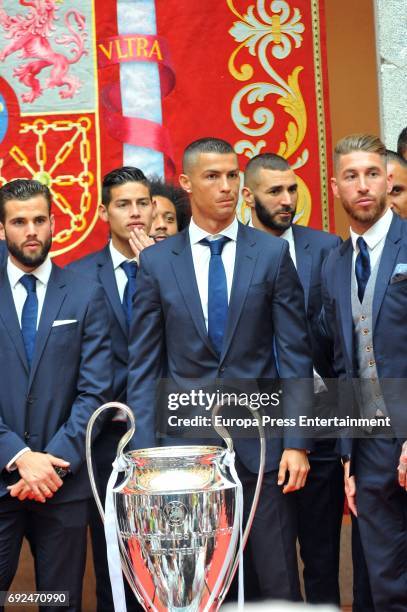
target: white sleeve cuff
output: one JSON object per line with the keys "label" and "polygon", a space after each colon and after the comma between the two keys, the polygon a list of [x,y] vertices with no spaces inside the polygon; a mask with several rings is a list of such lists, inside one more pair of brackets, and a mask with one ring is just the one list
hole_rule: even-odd
{"label": "white sleeve cuff", "polygon": [[15,463],[20,456],[26,452],[32,450],[28,447],[25,447],[16,454],[9,462],[6,466],[6,470],[10,472],[14,471],[18,468],[17,467]]}

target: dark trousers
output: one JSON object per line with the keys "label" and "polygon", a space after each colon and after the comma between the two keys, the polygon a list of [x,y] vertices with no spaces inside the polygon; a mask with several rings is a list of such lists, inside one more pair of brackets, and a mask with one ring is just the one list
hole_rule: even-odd
{"label": "dark trousers", "polygon": [[340,535],[343,514],[344,502],[343,469],[339,457],[334,451],[334,441],[316,442],[316,450],[309,457],[311,468],[304,488],[293,494],[296,504],[300,552],[304,567],[303,575],[306,598],[309,603],[317,604],[328,603],[340,606],[339,575]]}
{"label": "dark trousers", "polygon": [[374,607],[371,593],[370,582],[365,557],[360,539],[358,519],[351,513],[352,527],[352,553],[353,575],[353,599],[352,612],[374,612]]}
{"label": "dark trousers", "polygon": [[394,439],[358,439],[354,460],[354,469],[356,481],[356,500],[358,512],[358,524],[361,542],[368,573],[375,612],[406,612],[407,608],[407,492],[400,487],[397,480],[397,470],[401,449],[400,443]]}
{"label": "dark trousers", "polygon": [[[96,584],[97,612],[114,612],[114,607],[108,567],[105,536],[103,524],[94,500],[91,501],[90,526]],[[104,428],[94,443],[93,454],[95,469],[95,475],[99,493],[103,504],[105,499],[107,483],[112,471],[112,463],[116,455],[118,442],[128,428],[125,422],[116,421],[105,423]],[[123,576],[126,598],[127,612],[139,612],[143,610],[129,586],[125,577]]]}
{"label": "dark trousers", "polygon": [[23,537],[28,539],[34,559],[36,584],[37,591],[69,591],[69,606],[64,607],[44,606],[42,610],[56,612],[63,609],[75,612],[81,611],[82,587],[86,558],[86,534],[89,504],[88,500],[63,503],[42,503],[31,501],[22,501],[9,498],[0,500],[0,590],[8,591],[17,569]]}
{"label": "dark trousers", "polygon": [[[296,550],[296,521],[294,496],[290,493],[283,496],[282,487],[277,486],[277,470],[265,473],[259,502],[253,523],[245,556],[245,590],[247,599],[259,599],[263,600],[274,599],[294,601],[301,601],[301,597]],[[236,467],[243,486],[245,522],[249,514],[256,484],[257,475],[249,471],[237,460]],[[231,597],[236,589],[236,577],[235,579]]]}

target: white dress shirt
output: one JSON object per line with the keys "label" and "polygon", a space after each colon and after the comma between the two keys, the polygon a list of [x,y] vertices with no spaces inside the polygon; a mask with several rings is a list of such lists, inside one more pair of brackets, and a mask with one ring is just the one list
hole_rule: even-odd
{"label": "white dress shirt", "polygon": [[191,217],[189,228],[189,233],[194,269],[206,327],[208,330],[208,285],[209,265],[211,254],[210,249],[205,245],[199,243],[202,239],[206,238],[210,241],[218,239],[223,236],[230,238],[223,248],[221,257],[225,270],[229,303],[230,297],[234,270],[236,250],[236,244],[238,229],[238,222],[235,217],[232,223],[218,234],[212,235],[198,226]]}
{"label": "white dress shirt", "polygon": [[[26,273],[15,265],[9,257],[7,263],[7,273],[17,314],[20,326],[21,328],[21,320],[22,312],[27,296],[27,292],[20,280]],[[42,264],[31,273],[37,279],[36,284],[36,291],[38,303],[37,329],[40,318],[45,297],[47,287],[52,268],[51,260],[48,257]]]}
{"label": "white dress shirt", "polygon": [[284,239],[288,242],[289,246],[289,250],[291,258],[294,264],[295,268],[297,268],[295,245],[293,230],[291,224],[290,227],[286,230],[280,235],[280,238]]}
{"label": "white dress shirt", "polygon": [[124,291],[128,281],[127,275],[121,266],[122,262],[133,262],[137,263],[135,258],[130,260],[116,249],[110,240],[109,248],[112,260],[120,301],[123,302]]}
{"label": "white dress shirt", "polygon": [[[288,242],[289,246],[289,252],[295,267],[297,267],[296,264],[296,258],[295,245],[294,236],[291,224],[290,227],[286,230],[279,236],[277,237],[285,239]],[[253,224],[252,218],[250,218],[248,225],[250,227],[257,229]]]}
{"label": "white dress shirt", "polygon": [[[26,273],[15,265],[9,257],[7,263],[7,273],[16,310],[20,326],[21,328],[21,318],[23,309],[27,296],[27,292],[20,280]],[[48,257],[39,267],[34,270],[31,274],[36,277],[36,290],[38,305],[37,328],[40,318],[47,288],[52,269],[52,264],[50,258]],[[24,453],[32,449],[25,447],[16,454],[8,463],[6,467],[7,471],[12,471],[16,469],[15,461]]]}
{"label": "white dress shirt", "polygon": [[[373,269],[380,258],[384,247],[385,240],[393,218],[392,210],[388,208],[384,215],[371,227],[365,232],[362,236],[366,243],[368,248],[371,269]],[[357,239],[361,236],[350,229],[350,234],[354,251],[353,254],[353,270],[355,274],[355,268],[356,258],[359,252],[359,248],[357,244]]]}

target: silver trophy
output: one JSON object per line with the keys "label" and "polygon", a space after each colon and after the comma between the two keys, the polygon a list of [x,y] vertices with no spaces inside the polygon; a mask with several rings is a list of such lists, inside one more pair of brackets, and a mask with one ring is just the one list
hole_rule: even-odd
{"label": "silver trophy", "polygon": [[[234,467],[234,454],[232,441],[224,426],[214,426],[219,435],[224,439],[226,446],[183,446],[150,448],[124,453],[124,449],[135,431],[135,420],[132,412],[125,404],[110,402],[100,407],[92,416],[88,424],[86,442],[86,456],[92,490],[103,521],[110,521],[115,537],[113,541],[106,528],[109,565],[113,594],[115,593],[113,574],[121,574],[115,566],[119,563],[136,597],[146,610],[178,612],[206,612],[218,610],[232,581],[251,527],[259,496],[264,469],[265,443],[260,417],[256,420],[260,435],[260,466],[255,494],[246,526],[242,536],[243,497],[242,488]],[[94,422],[103,411],[110,408],[122,409],[127,415],[132,425],[119,442],[116,461],[112,464],[116,473],[110,478],[106,499],[106,518],[97,490],[92,468],[91,443]],[[117,540],[120,553],[115,564],[113,550]],[[114,485],[119,472],[125,472],[119,485]]]}

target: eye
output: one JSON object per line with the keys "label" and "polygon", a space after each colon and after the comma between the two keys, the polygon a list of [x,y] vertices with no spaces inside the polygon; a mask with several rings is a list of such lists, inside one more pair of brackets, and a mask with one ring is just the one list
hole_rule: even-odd
{"label": "eye", "polygon": [[399,186],[394,186],[390,193],[390,195],[398,195],[404,190]]}
{"label": "eye", "polygon": [[230,178],[234,179],[239,178],[239,173],[236,171],[229,173],[229,178]]}

